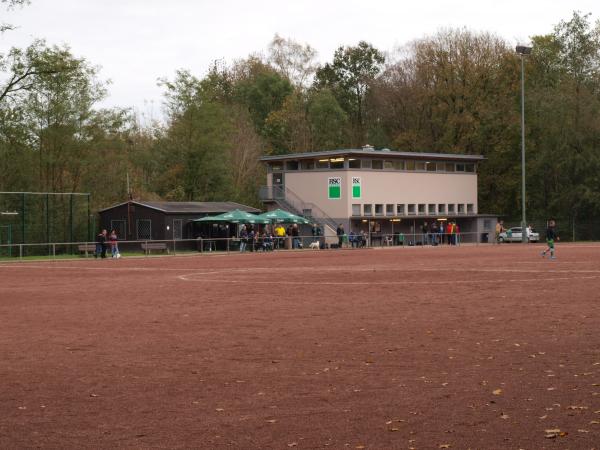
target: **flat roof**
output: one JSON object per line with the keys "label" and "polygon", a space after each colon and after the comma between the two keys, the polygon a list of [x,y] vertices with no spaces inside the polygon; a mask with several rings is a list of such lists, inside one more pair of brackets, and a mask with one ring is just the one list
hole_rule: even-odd
{"label": "flat roof", "polygon": [[386,149],[377,150],[373,149],[339,149],[335,150],[295,153],[282,155],[264,156],[259,159],[264,162],[273,161],[278,161],[294,159],[307,159],[326,158],[340,156],[350,156],[373,157],[385,159],[386,158],[394,159],[398,158],[409,159],[436,160],[453,160],[471,162],[475,162],[484,160],[485,156],[479,155],[456,154],[444,153],[414,152],[404,152]]}

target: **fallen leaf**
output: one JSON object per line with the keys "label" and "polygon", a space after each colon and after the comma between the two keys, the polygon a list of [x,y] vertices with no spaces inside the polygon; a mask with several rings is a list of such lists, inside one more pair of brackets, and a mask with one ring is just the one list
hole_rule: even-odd
{"label": "fallen leaf", "polygon": [[358,445],[354,448],[359,449],[363,449],[366,447],[363,445]]}
{"label": "fallen leaf", "polygon": [[501,395],[502,391],[502,389],[497,389],[492,392],[494,396],[495,395]]}
{"label": "fallen leaf", "polygon": [[553,391],[557,389],[554,387],[550,387],[546,389],[549,391]]}
{"label": "fallen leaf", "polygon": [[589,431],[584,429],[579,429],[576,431],[583,433],[589,433]]}
{"label": "fallen leaf", "polygon": [[219,412],[221,412],[225,410],[222,408],[216,408],[216,411]]}
{"label": "fallen leaf", "polygon": [[545,415],[538,418],[542,420],[547,418],[547,415]]}
{"label": "fallen leaf", "polygon": [[593,420],[589,422],[591,423],[589,424],[600,424],[600,421]]}
{"label": "fallen leaf", "polygon": [[500,417],[501,419],[505,419],[505,420],[509,418],[511,416],[506,415],[508,414],[502,413]]}
{"label": "fallen leaf", "polygon": [[266,420],[266,422],[271,423],[275,423],[278,421],[275,419],[269,419],[271,420]]}
{"label": "fallen leaf", "polygon": [[296,447],[298,445],[297,442],[293,442],[286,445],[289,447]]}
{"label": "fallen leaf", "polygon": [[451,447],[451,445],[449,444],[440,444],[439,447],[441,449],[446,449]]}
{"label": "fallen leaf", "polygon": [[98,395],[96,394],[92,394],[94,393],[90,394],[90,397],[98,397]]}

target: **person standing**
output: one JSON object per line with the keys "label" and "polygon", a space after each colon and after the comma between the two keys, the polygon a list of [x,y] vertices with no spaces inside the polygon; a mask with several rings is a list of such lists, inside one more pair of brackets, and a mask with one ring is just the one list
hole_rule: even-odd
{"label": "person standing", "polygon": [[109,237],[109,241],[111,248],[111,254],[112,258],[120,258],[120,255],[118,247],[118,237],[115,229],[112,229]]}
{"label": "person standing", "polygon": [[299,229],[297,224],[293,224],[292,229],[291,227],[292,244],[292,248],[295,249],[301,248],[300,247]]}
{"label": "person standing", "polygon": [[245,225],[242,225],[241,229],[240,230],[240,252],[245,252],[247,244],[248,238],[248,234],[247,229]]}
{"label": "person standing", "polygon": [[500,242],[500,235],[503,231],[504,233],[503,221],[499,220],[496,225],[495,230],[495,240],[496,244],[499,244]]}
{"label": "person standing", "polygon": [[345,231],[343,225],[344,224],[339,224],[339,225],[336,230],[336,234],[338,238],[338,248],[342,248],[344,237]]}
{"label": "person standing", "polygon": [[541,252],[541,257],[545,257],[547,252],[550,251],[550,259],[556,259],[555,254],[555,241],[559,241],[560,239],[556,232],[556,224],[554,219],[550,219],[548,223],[548,228],[547,226],[546,234],[547,248]]}
{"label": "person standing", "polygon": [[96,242],[96,251],[94,256],[96,258],[100,255],[101,258],[106,258],[106,249],[107,231],[108,230],[104,229],[97,235]]}

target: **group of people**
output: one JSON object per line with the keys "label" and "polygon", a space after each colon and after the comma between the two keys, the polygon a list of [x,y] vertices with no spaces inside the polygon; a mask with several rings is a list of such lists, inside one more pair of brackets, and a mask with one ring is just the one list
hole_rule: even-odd
{"label": "group of people", "polygon": [[120,258],[120,255],[118,245],[118,237],[115,229],[111,230],[110,236],[105,228],[97,235],[96,242],[96,246],[94,256],[96,258],[106,258],[107,248],[107,240],[109,246],[110,244],[112,258]]}
{"label": "group of people", "polygon": [[438,222],[434,221],[430,223],[424,222],[421,228],[421,245],[436,245],[445,243],[449,245],[459,245],[461,241],[460,227],[456,221]]}
{"label": "group of people", "polygon": [[[285,240],[291,237],[291,245],[292,249],[298,249],[303,247],[298,224],[291,224],[285,227],[281,224],[277,224],[273,228],[267,224],[262,231],[256,230],[252,224],[244,225],[241,226],[239,233],[240,243],[240,252],[261,250],[268,251],[285,248]],[[312,234],[314,238],[322,235],[321,228],[315,223],[312,228]]]}

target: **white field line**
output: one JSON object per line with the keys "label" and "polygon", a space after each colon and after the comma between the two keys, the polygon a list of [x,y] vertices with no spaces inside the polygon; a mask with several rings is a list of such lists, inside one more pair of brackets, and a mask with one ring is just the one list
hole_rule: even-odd
{"label": "white field line", "polygon": [[[533,279],[522,278],[524,279],[467,280],[406,281],[383,281],[379,282],[369,281],[319,281],[317,285],[354,286],[365,285],[383,287],[389,285],[437,285],[460,284],[482,284],[515,283],[522,282],[529,283],[533,282],[537,283],[543,280],[539,278]],[[298,285],[315,286],[315,281],[270,280],[244,280],[212,278],[194,278],[202,274],[193,273],[195,274],[180,275],[176,278],[188,282],[213,283],[236,284],[256,284],[279,285]],[[554,281],[588,280],[600,278],[600,274],[596,276],[553,277],[542,281]]]}

